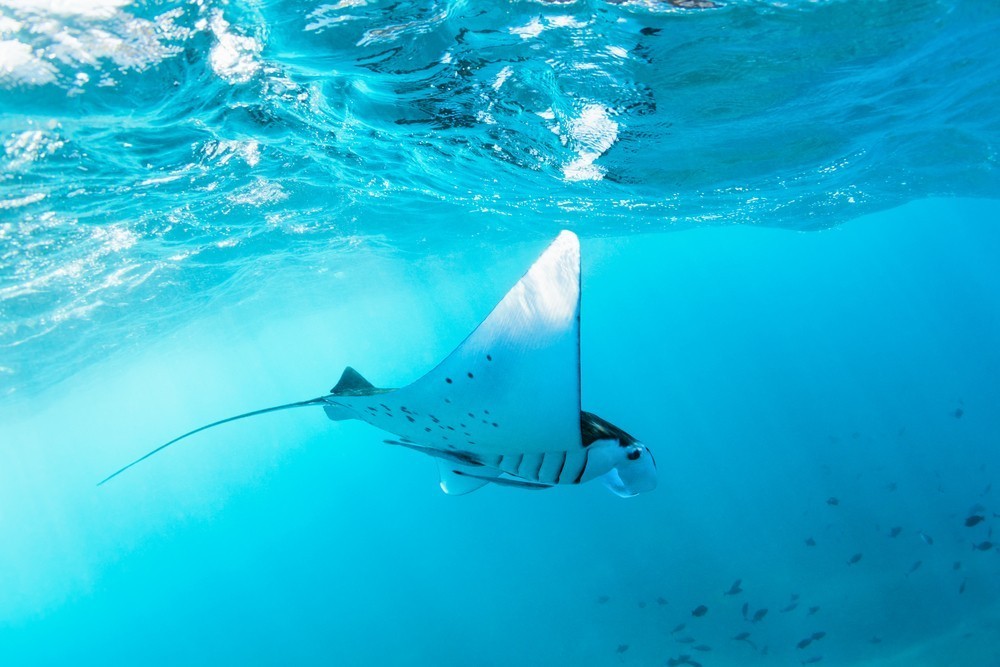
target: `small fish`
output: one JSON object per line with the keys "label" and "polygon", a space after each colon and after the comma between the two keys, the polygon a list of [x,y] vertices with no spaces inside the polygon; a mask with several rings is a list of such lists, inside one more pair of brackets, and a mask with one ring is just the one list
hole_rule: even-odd
{"label": "small fish", "polygon": [[831,506],[838,506],[840,503],[839,499],[831,496],[827,499],[826,503]]}
{"label": "small fish", "polygon": [[742,610],[742,615],[745,620],[749,620],[748,617],[749,605],[746,601],[742,607],[741,612]]}
{"label": "small fish", "polygon": [[930,536],[920,531],[919,536],[928,546],[932,546],[934,543],[934,539]]}
{"label": "small fish", "polygon": [[918,560],[919,561],[915,561],[909,570],[906,574],[907,577],[917,571],[922,565],[922,561]]}
{"label": "small fish", "polygon": [[610,599],[610,597],[606,595],[601,595],[595,600],[599,604],[603,604],[607,603]]}
{"label": "small fish", "polygon": [[661,597],[657,597],[656,601],[658,605],[663,606],[669,603],[668,602],[664,597],[660,596]]}
{"label": "small fish", "polygon": [[779,610],[779,612],[784,613],[790,612],[797,608],[798,604],[797,602],[793,602],[791,603],[785,607]]}
{"label": "small fish", "polygon": [[806,638],[798,642],[797,647],[799,649],[805,649],[814,641],[810,638]]}
{"label": "small fish", "polygon": [[691,636],[685,636],[674,640],[678,643],[685,644],[692,644],[697,640]]}
{"label": "small fish", "polygon": [[854,554],[847,562],[849,565],[853,565],[859,562],[863,558],[863,554],[859,552]]}
{"label": "small fish", "polygon": [[964,594],[964,593],[966,589],[967,578],[961,582],[959,589],[959,594]]}
{"label": "small fish", "polygon": [[873,636],[869,641],[869,643],[874,644],[878,644],[882,642],[881,638],[877,636]]}
{"label": "small fish", "polygon": [[896,491],[898,487],[896,482],[890,482],[890,483],[886,485],[885,489],[889,492],[894,492]]}
{"label": "small fish", "polygon": [[629,646],[628,644],[620,644],[617,648],[617,654],[622,654],[626,652],[628,650]]}
{"label": "small fish", "polygon": [[763,608],[757,610],[753,615],[751,620],[754,624],[760,621],[768,614],[768,609]]}
{"label": "small fish", "polygon": [[973,527],[977,525],[985,519],[984,515],[974,514],[965,519],[965,527]]}
{"label": "small fish", "polygon": [[705,644],[701,644],[691,647],[695,650],[703,652],[707,652],[712,651],[711,647]]}
{"label": "small fish", "polygon": [[964,410],[960,407],[959,407],[954,410],[953,416],[957,419],[961,419],[964,414]]}
{"label": "small fish", "polygon": [[698,617],[702,617],[707,613],[708,609],[705,605],[700,605],[691,612],[693,616]]}
{"label": "small fish", "polygon": [[894,526],[896,527],[891,528],[888,534],[890,538],[894,538],[898,536],[901,532],[902,531],[902,527],[898,526]]}
{"label": "small fish", "polygon": [[728,591],[724,592],[723,595],[736,595],[744,591],[740,587],[742,579],[736,579],[733,583]]}
{"label": "small fish", "polygon": [[689,655],[683,654],[676,658],[670,658],[667,663],[669,667],[676,667],[680,665],[688,665],[692,667],[701,667],[700,663],[693,661]]}
{"label": "small fish", "polygon": [[961,561],[955,561],[953,564],[953,571],[957,571],[961,569],[962,565]]}
{"label": "small fish", "polygon": [[823,660],[823,656],[819,655],[808,658],[800,662],[803,665],[814,664],[818,663]]}
{"label": "small fish", "polygon": [[988,483],[986,487],[984,489],[980,494],[980,496],[984,496],[990,493],[990,492],[992,488],[992,483]]}
{"label": "small fish", "polygon": [[811,606],[807,612],[807,616],[810,616],[815,614],[819,611],[821,607],[819,606]]}
{"label": "small fish", "polygon": [[813,633],[812,632],[811,639],[817,642],[825,637],[827,633],[824,631],[818,631]]}
{"label": "small fish", "polygon": [[675,634],[681,631],[686,627],[686,623],[679,623],[671,632],[671,634]]}
{"label": "small fish", "polygon": [[973,545],[973,549],[981,551],[987,551],[993,548],[993,543],[989,541],[984,541],[980,543]]}
{"label": "small fish", "polygon": [[750,637],[750,633],[746,631],[743,631],[734,636],[732,639],[739,641],[743,641],[748,639]]}
{"label": "small fish", "polygon": [[792,593],[790,596],[790,600],[793,602],[799,601],[800,595],[796,593]]}
{"label": "small fish", "polygon": [[641,608],[645,608],[647,603],[644,601],[638,601],[637,605],[641,610]]}
{"label": "small fish", "polygon": [[816,546],[816,541],[811,537],[810,537],[805,540],[805,545],[809,547],[812,547]]}

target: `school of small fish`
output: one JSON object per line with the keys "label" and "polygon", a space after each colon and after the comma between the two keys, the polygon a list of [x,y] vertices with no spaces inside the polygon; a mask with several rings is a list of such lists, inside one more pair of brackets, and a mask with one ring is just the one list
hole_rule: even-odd
{"label": "school of small fish", "polygon": [[[684,648],[667,657],[665,664],[671,667],[703,667],[702,662],[693,658],[691,650],[706,654],[714,650],[708,643],[698,641],[696,631],[710,611],[708,604],[700,604],[689,611],[688,620],[679,622],[668,632],[664,630],[671,642]],[[768,656],[770,645],[755,639],[753,627],[766,621],[769,611],[767,607],[754,608],[749,600],[744,600],[740,608],[741,619],[730,617],[731,607],[712,614],[717,621],[724,614],[723,622],[750,624],[750,629],[740,629],[730,636],[730,641],[741,644],[760,656]],[[968,511],[959,530],[968,530],[968,544],[973,552],[987,552],[1000,553],[1000,541],[993,543],[991,520],[1000,518],[1000,514],[989,511],[978,501]],[[788,646],[793,647],[801,665],[812,665],[824,661],[824,655],[816,650],[827,636],[826,630],[817,629],[807,635],[788,639]],[[934,537],[923,530],[896,525],[887,529],[877,529],[886,537],[894,540],[908,535],[916,543],[925,545],[916,549],[916,553],[935,544]],[[747,597],[753,594],[745,592],[743,579],[736,579],[722,593],[723,598]],[[865,568],[865,552],[858,551],[842,557],[845,568]],[[916,558],[906,570],[901,569],[902,579],[908,579],[927,569],[923,558]],[[800,595],[792,592],[787,603],[777,611],[782,614],[794,614],[800,605]],[[849,503],[842,503],[841,496],[829,496],[825,501],[831,512],[843,512]],[[964,576],[956,587],[956,595],[963,595],[966,591],[971,577]],[[806,618],[817,616],[821,610],[820,605],[809,605],[802,614]],[[803,539],[804,547],[811,548],[820,545],[811,534]],[[957,560],[952,563],[950,570],[957,573],[964,568],[962,561]],[[890,493],[898,489],[897,482],[890,482],[881,488]],[[874,634],[867,642],[874,646],[881,645],[882,637]],[[979,494],[979,499],[989,495],[993,487],[990,483]],[[662,596],[655,598],[660,607],[666,607],[669,601]],[[620,644],[617,651],[620,656],[628,649],[628,644]],[[597,599],[600,604],[606,603],[611,597],[603,595]],[[954,416],[960,419],[963,413],[959,408]],[[640,602],[639,607],[645,607],[645,602]]]}

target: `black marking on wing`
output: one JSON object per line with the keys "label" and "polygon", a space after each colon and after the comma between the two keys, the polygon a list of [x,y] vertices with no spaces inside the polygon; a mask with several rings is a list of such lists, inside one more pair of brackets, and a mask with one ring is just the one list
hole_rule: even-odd
{"label": "black marking on wing", "polygon": [[461,462],[473,466],[482,466],[483,462],[479,457],[472,453],[459,450],[454,452],[452,456]]}
{"label": "black marking on wing", "polygon": [[616,426],[592,413],[581,411],[581,433],[583,445],[586,448],[598,440],[617,440],[623,445],[633,444],[638,441],[632,436]]}

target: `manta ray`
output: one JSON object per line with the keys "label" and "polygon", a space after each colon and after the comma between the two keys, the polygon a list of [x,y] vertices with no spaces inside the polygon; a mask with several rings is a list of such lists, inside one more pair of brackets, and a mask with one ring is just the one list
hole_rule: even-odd
{"label": "manta ray", "polygon": [[576,234],[563,230],[475,330],[445,359],[414,383],[396,389],[376,387],[349,365],[329,394],[316,398],[262,409],[223,419],[188,432],[160,446],[105,478],[100,486],[140,462],[185,438],[222,424],[275,411],[306,407],[322,407],[330,420],[358,419],[396,436],[383,442],[423,453],[437,460],[441,490],[450,495],[466,494],[489,484],[528,489],[542,489],[565,485],[576,485],[597,479],[618,496],[629,497],[656,488],[656,463],[650,450],[627,432],[581,407],[580,338],[580,245]]}

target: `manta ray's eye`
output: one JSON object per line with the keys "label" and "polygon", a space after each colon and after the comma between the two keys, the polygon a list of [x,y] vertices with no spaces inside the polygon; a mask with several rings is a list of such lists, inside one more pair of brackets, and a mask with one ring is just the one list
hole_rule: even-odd
{"label": "manta ray's eye", "polygon": [[627,453],[627,457],[630,461],[634,461],[639,459],[641,455],[641,450],[637,448],[631,450]]}

